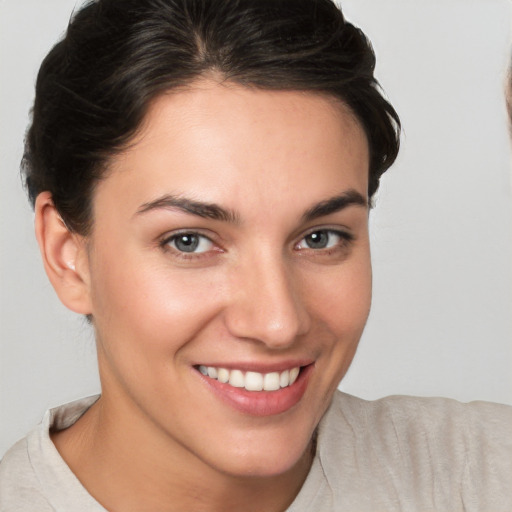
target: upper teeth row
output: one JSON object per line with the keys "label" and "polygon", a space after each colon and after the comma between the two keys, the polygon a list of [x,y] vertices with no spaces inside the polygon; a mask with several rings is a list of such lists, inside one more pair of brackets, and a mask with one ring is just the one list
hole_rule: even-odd
{"label": "upper teeth row", "polygon": [[231,370],[201,365],[198,370],[204,375],[235,387],[244,388],[250,391],[274,391],[292,385],[296,380],[301,367],[297,367],[280,372],[273,372],[264,374],[250,371],[244,373],[240,370],[235,369]]}

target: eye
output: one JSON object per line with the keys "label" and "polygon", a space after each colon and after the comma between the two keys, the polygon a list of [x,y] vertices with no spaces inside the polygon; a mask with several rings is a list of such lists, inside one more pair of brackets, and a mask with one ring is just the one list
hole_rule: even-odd
{"label": "eye", "polygon": [[213,249],[213,242],[206,237],[197,233],[181,233],[172,236],[165,241],[165,245],[170,247],[175,250],[182,253],[203,253]]}
{"label": "eye", "polygon": [[351,238],[348,234],[333,230],[323,229],[309,233],[301,240],[297,246],[298,249],[315,249],[317,250],[328,249],[342,245]]}

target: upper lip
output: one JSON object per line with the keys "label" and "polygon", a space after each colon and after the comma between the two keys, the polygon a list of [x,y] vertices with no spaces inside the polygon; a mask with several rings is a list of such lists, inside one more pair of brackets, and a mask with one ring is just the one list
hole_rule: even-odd
{"label": "upper lip", "polygon": [[223,368],[230,370],[236,370],[256,372],[264,374],[274,372],[280,372],[294,368],[307,366],[314,363],[314,361],[310,359],[298,359],[294,360],[287,360],[264,363],[255,361],[243,362],[203,362],[193,365],[198,366],[200,365],[208,367]]}

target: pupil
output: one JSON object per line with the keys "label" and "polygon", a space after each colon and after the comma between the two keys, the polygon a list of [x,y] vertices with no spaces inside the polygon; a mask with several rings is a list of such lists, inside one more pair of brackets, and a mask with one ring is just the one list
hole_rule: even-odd
{"label": "pupil", "polygon": [[326,248],[328,240],[328,234],[324,231],[320,231],[312,233],[306,237],[306,241],[307,245],[311,248]]}
{"label": "pupil", "polygon": [[193,235],[180,235],[175,242],[177,249],[183,252],[192,252],[196,250],[199,244],[199,240],[197,236]]}

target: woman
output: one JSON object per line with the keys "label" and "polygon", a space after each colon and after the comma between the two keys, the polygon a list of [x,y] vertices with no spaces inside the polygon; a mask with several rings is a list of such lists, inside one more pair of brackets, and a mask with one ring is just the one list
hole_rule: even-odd
{"label": "woman", "polygon": [[96,335],[102,395],[50,410],[41,426],[10,450],[0,465],[0,510],[318,510],[507,510],[510,506],[510,442],[504,439],[512,412],[505,406],[403,398],[366,402],[335,391],[355,353],[370,308],[371,274],[367,214],[380,177],[397,156],[399,123],[395,110],[380,95],[373,75],[374,57],[368,42],[328,0],[101,0],[85,6],[72,20],[65,39],[50,52],[40,71],[24,166],[28,191],[35,206],[37,236],[46,272],[64,306],[89,317]]}

